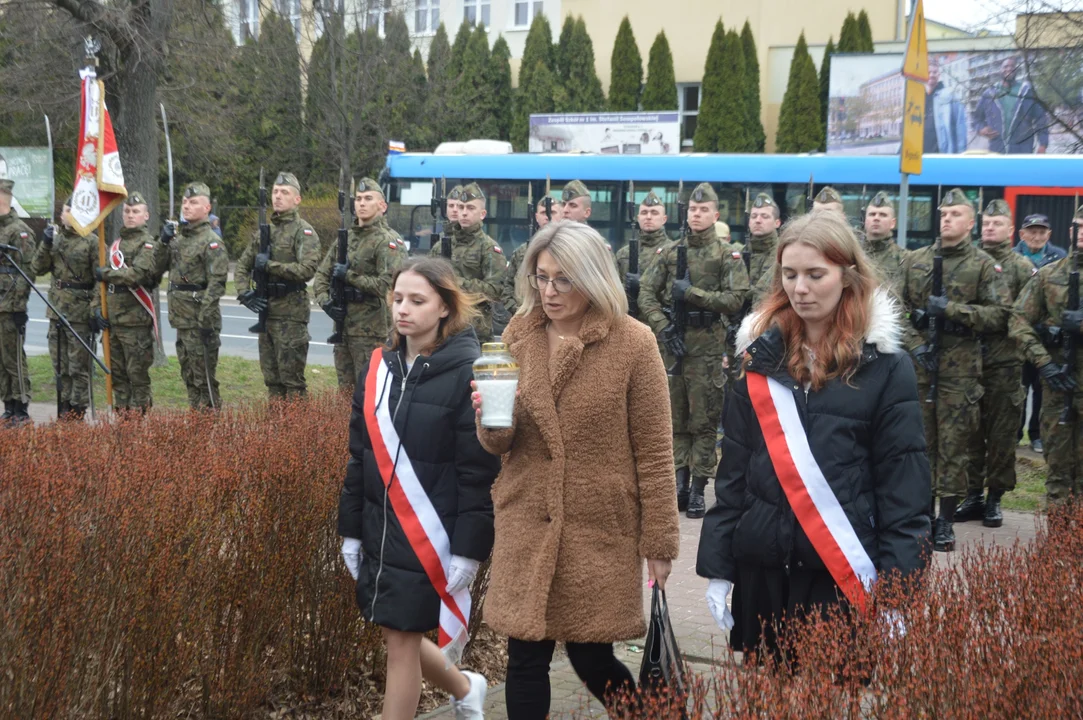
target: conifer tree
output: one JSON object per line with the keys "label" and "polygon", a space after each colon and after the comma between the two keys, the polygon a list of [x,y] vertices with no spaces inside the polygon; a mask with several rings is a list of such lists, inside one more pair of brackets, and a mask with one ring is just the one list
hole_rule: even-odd
{"label": "conifer tree", "polygon": [[857,25],[857,20],[853,13],[849,12],[845,19],[840,32],[840,38],[836,48],[836,53],[851,53],[860,52],[860,46],[859,31]]}
{"label": "conifer tree", "polygon": [[723,46],[723,59],[722,96],[736,99],[729,104],[729,112],[723,112],[719,119],[717,152],[753,152],[755,141],[751,133],[751,123],[747,101],[748,84],[745,65],[743,44],[739,35],[732,29],[725,34]]}
{"label": "conifer tree", "polygon": [[857,33],[859,41],[858,52],[869,53],[874,52],[874,45],[870,21],[866,11],[862,9],[857,17]]}
{"label": "conifer tree", "polygon": [[488,86],[490,97],[490,104],[495,130],[494,139],[509,140],[513,114],[513,105],[512,82],[510,63],[511,51],[505,39],[500,34],[494,44],[490,57],[488,71]]}
{"label": "conifer tree", "polygon": [[551,86],[554,57],[551,27],[544,14],[538,14],[533,19],[525,44],[520,66],[514,111],[514,119],[511,131],[511,139],[516,151],[527,151],[529,127],[529,117],[531,113],[539,114],[553,112],[553,101],[552,88],[548,89],[549,94],[546,100],[539,104],[540,93],[534,91],[534,73],[539,65],[545,68],[549,74],[547,81]]}
{"label": "conifer tree", "polygon": [[[716,152],[722,139],[720,127],[723,115],[734,112],[731,105],[733,98],[724,96],[726,82],[724,53],[726,33],[721,18],[716,23],[706,58],[705,68],[701,88],[698,120],[693,140],[696,152]],[[744,93],[742,88],[740,99],[743,106]]]}
{"label": "conifer tree", "polygon": [[815,65],[809,53],[805,37],[802,31],[794,53],[787,88],[780,111],[779,128],[776,138],[776,151],[782,153],[797,153],[818,151],[824,142],[819,103],[819,84]]}
{"label": "conifer tree", "polygon": [[569,14],[564,20],[558,42],[554,49],[554,64],[552,68],[556,74],[556,79],[561,83],[567,83],[570,75],[572,37],[575,30],[575,18]]}
{"label": "conifer tree", "polygon": [[829,37],[820,70],[819,77],[819,94],[821,106],[821,122],[823,127],[825,140],[821,150],[826,151],[826,142],[828,126],[830,78],[831,66],[831,56],[835,51],[833,39]]}
{"label": "conifer tree", "polygon": [[676,110],[678,106],[678,100],[672,54],[664,31],[660,31],[656,37],[650,49],[648,64],[648,75],[642,98],[642,106],[644,111],[657,111]]}
{"label": "conifer tree", "polygon": [[626,14],[621,23],[614,44],[611,60],[611,76],[608,109],[615,112],[633,112],[638,110],[643,76],[642,60],[628,16]]}
{"label": "conifer tree", "polygon": [[449,72],[452,78],[458,79],[462,69],[463,58],[470,40],[473,30],[471,23],[464,19],[457,32],[453,43],[451,47],[451,52],[449,66]]}
{"label": "conifer tree", "polygon": [[473,29],[462,57],[461,70],[457,80],[454,96],[454,105],[456,117],[452,139],[461,140],[495,137],[497,131],[495,121],[492,117],[491,94],[487,84],[489,78],[490,50],[488,44],[488,35],[484,26],[478,25]]}
{"label": "conifer tree", "polygon": [[562,84],[567,97],[563,107],[558,106],[558,111],[579,113],[586,112],[598,112],[605,109],[605,97],[596,71],[593,48],[584,20],[580,17],[575,22],[573,31],[567,47],[568,72],[567,80]]}
{"label": "conifer tree", "polygon": [[759,64],[755,42],[749,22],[746,20],[741,33],[741,40],[744,53],[745,73],[747,85],[746,104],[749,126],[749,134],[751,142],[750,152],[764,152],[766,139],[761,117],[760,82]]}
{"label": "conifer tree", "polygon": [[455,85],[457,78],[451,74],[451,62],[452,50],[444,24],[442,22],[438,27],[429,49],[429,56],[427,66],[427,91],[425,97],[424,116],[422,123],[426,130],[424,141],[425,146],[431,148],[441,142],[454,121],[453,98]]}

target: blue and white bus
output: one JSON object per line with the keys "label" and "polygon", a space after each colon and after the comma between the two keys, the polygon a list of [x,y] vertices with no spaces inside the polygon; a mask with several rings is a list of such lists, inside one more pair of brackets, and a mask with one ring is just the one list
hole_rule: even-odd
{"label": "blue and white bus", "polygon": [[[859,224],[862,207],[881,189],[897,197],[899,186],[898,157],[888,156],[767,155],[694,154],[671,156],[524,154],[488,155],[408,153],[388,157],[391,203],[398,206],[396,217],[411,216],[405,235],[413,248],[427,249],[432,224],[428,206],[433,181],[446,177],[447,187],[475,180],[487,195],[486,231],[509,253],[528,238],[528,183],[536,200],[544,193],[546,176],[550,178],[552,196],[558,197],[565,182],[580,178],[591,190],[593,211],[590,222],[615,248],[622,246],[628,234],[627,194],[629,180],[635,183],[636,203],[652,189],[666,200],[671,234],[677,233],[676,201],[680,180],[688,191],[699,182],[711,182],[719,193],[721,219],[730,225],[734,241],[743,240],[745,196],[765,192],[772,195],[783,213],[783,219],[805,211],[811,177],[814,194],[827,184],[836,188],[844,199],[847,215]],[[1028,213],[1045,213],[1053,224],[1053,242],[1065,247],[1076,200],[1083,192],[1083,156],[1001,155],[931,155],[924,158],[922,175],[910,176],[908,242],[911,249],[931,243],[938,231],[937,194],[961,186],[975,203],[1004,197],[1013,209],[1017,228]]]}

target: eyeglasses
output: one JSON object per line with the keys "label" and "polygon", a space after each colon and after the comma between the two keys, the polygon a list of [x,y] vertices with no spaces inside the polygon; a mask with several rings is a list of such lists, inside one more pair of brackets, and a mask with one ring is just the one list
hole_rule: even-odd
{"label": "eyeglasses", "polygon": [[573,288],[573,282],[569,279],[565,277],[549,278],[542,275],[532,274],[527,276],[529,283],[532,288],[540,291],[544,291],[547,285],[552,284],[555,290],[559,293],[564,294],[570,292]]}

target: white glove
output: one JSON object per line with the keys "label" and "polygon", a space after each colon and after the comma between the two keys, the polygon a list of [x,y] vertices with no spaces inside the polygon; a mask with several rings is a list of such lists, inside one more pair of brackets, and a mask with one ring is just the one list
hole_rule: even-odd
{"label": "white glove", "polygon": [[896,610],[887,610],[882,613],[881,617],[883,621],[887,626],[887,632],[889,640],[899,640],[907,634],[907,627],[900,611]]}
{"label": "white glove", "polygon": [[480,565],[480,561],[453,555],[451,559],[448,574],[448,584],[445,590],[450,594],[454,594],[471,586],[477,574]]}
{"label": "white glove", "polygon": [[355,581],[359,578],[359,571],[362,560],[361,551],[361,540],[352,538],[344,538],[342,548],[342,555],[348,570]]}
{"label": "white glove", "polygon": [[733,589],[733,583],[727,580],[711,579],[706,594],[708,607],[718,627],[723,631],[731,631],[734,626],[734,619],[727,604],[727,599]]}

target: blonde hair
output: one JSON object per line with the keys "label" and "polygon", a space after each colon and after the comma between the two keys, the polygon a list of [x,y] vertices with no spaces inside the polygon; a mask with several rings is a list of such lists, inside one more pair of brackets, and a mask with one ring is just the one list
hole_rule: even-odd
{"label": "blonde hair", "polygon": [[538,257],[542,251],[548,250],[559,264],[564,274],[588,300],[591,306],[601,312],[610,323],[628,312],[627,297],[613,257],[602,237],[586,224],[563,220],[551,223],[537,233],[530,242],[525,258],[521,264],[515,282],[516,294],[521,304],[516,314],[526,316],[540,303],[540,291],[530,287],[528,276],[536,272]]}

